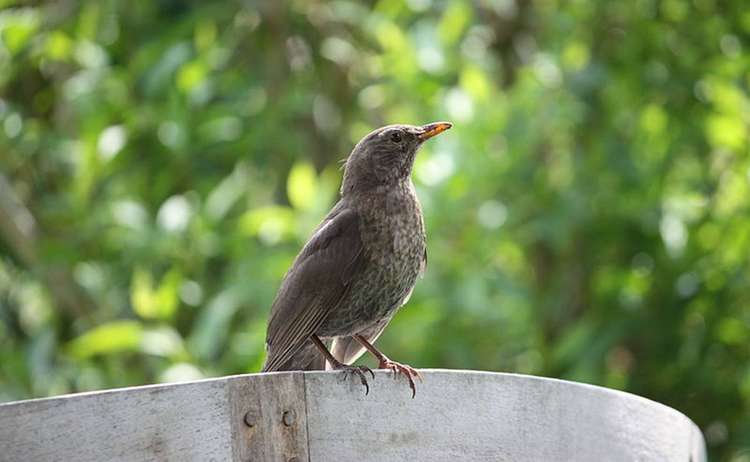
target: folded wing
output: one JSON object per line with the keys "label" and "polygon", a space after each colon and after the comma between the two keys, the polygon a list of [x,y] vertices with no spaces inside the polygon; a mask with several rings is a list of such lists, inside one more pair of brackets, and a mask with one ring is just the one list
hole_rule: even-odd
{"label": "folded wing", "polygon": [[302,250],[283,280],[273,305],[267,335],[266,344],[268,355],[263,371],[281,370],[283,366],[305,343],[307,339],[319,329],[328,315],[343,299],[358,268],[361,260],[362,246],[359,230],[359,217],[355,211],[346,207],[345,203],[339,202]]}

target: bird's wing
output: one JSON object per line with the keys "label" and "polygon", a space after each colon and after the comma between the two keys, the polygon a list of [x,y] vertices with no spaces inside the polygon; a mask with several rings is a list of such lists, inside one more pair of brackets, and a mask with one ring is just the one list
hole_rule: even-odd
{"label": "bird's wing", "polygon": [[266,342],[268,351],[268,358],[263,370],[268,371],[279,370],[299,349],[310,336],[316,332],[332,309],[343,299],[348,289],[351,278],[355,274],[361,260],[362,246],[359,230],[359,218],[356,212],[339,203],[301,251],[283,281],[272,307]]}

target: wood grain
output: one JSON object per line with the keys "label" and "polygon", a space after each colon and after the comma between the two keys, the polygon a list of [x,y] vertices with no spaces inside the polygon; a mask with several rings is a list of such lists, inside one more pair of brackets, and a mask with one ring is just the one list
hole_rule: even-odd
{"label": "wood grain", "polygon": [[0,408],[0,462],[31,461],[242,461],[323,462],[332,460],[383,461],[584,461],[706,462],[705,447],[701,433],[689,419],[677,411],[641,397],[590,385],[521,375],[463,371],[428,370],[414,400],[405,380],[394,380],[388,372],[377,371],[367,397],[358,381],[335,372],[302,372],[241,375],[187,383],[129,388],[2,404]]}
{"label": "wood grain", "polygon": [[0,405],[0,461],[149,461],[182,460],[223,461],[231,457],[231,446],[225,381],[208,381],[187,384],[140,387]]}
{"label": "wood grain", "polygon": [[229,400],[231,411],[233,452],[233,461],[263,461],[308,462],[306,408],[304,400],[304,377],[302,372],[271,373],[233,378],[229,383]]}
{"label": "wood grain", "polygon": [[640,397],[599,387],[556,380],[518,375],[454,371],[429,371],[414,400],[404,380],[393,380],[387,372],[379,371],[367,397],[348,386],[332,384],[326,373],[309,373],[306,377],[310,455],[312,461],[334,460],[383,461],[388,460],[471,461],[652,461],[669,462],[703,461],[702,446],[694,447],[694,427],[691,421],[675,410]]}

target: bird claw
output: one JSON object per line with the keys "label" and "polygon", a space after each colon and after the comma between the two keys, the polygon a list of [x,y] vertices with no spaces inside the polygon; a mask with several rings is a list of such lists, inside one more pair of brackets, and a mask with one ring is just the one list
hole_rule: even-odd
{"label": "bird claw", "polygon": [[345,379],[352,375],[357,375],[360,380],[361,384],[365,387],[366,392],[365,393],[366,397],[369,393],[369,385],[365,376],[365,372],[369,372],[372,376],[373,380],[375,377],[374,372],[369,368],[365,366],[354,366],[342,364],[337,364],[339,365],[334,365],[334,369],[338,370],[342,370],[344,374],[343,378]]}
{"label": "bird claw", "polygon": [[380,361],[379,366],[380,369],[387,369],[392,371],[394,379],[399,375],[405,376],[409,382],[409,386],[412,391],[412,399],[414,399],[416,394],[416,386],[413,379],[414,377],[418,378],[420,382],[424,382],[420,373],[415,369],[410,366],[396,362],[386,358]]}
{"label": "bird claw", "polygon": [[375,379],[375,375],[373,371],[369,367],[365,366],[358,366],[362,371],[367,372],[371,374],[373,380]]}

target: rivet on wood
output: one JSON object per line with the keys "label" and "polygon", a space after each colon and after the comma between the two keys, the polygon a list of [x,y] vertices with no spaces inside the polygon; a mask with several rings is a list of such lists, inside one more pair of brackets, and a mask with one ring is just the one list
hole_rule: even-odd
{"label": "rivet on wood", "polygon": [[294,423],[295,418],[294,413],[293,411],[286,411],[283,413],[282,420],[284,424],[284,425],[288,427],[293,425]]}
{"label": "rivet on wood", "polygon": [[254,415],[252,411],[248,411],[244,416],[243,420],[245,424],[249,427],[253,427],[255,424],[255,420]]}

